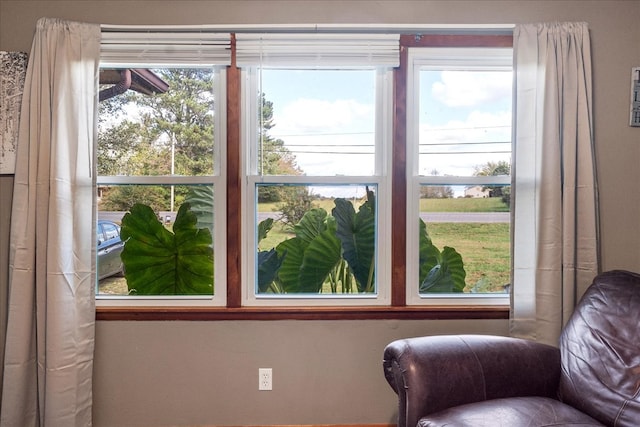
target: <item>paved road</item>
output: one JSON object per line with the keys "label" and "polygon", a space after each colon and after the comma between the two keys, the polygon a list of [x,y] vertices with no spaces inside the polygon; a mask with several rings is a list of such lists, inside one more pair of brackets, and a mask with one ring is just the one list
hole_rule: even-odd
{"label": "paved road", "polygon": [[[98,211],[98,219],[112,221],[117,223],[121,223],[122,218],[126,212]],[[174,222],[176,213],[168,212],[160,212],[159,217],[165,218],[165,221],[168,217],[169,222]]]}
{"label": "paved road", "polygon": [[[507,212],[489,212],[469,213],[447,212],[438,212],[436,213],[425,213],[421,214],[421,218],[426,222],[453,222],[476,223],[508,223],[511,215]],[[101,211],[99,214],[99,219],[104,219],[120,223],[124,212],[107,212]],[[272,218],[276,219],[280,216],[280,212],[260,212],[258,215],[258,222],[268,218]],[[171,223],[175,218],[175,213],[165,212],[160,212],[163,218],[169,217]]]}

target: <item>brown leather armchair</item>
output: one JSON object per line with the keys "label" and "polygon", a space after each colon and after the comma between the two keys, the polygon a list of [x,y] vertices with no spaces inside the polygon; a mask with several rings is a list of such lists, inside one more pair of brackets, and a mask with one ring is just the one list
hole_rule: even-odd
{"label": "brown leather armchair", "polygon": [[405,339],[392,342],[384,350],[384,375],[399,398],[398,427],[478,427],[595,426],[640,427],[640,274],[623,271],[611,271],[597,276],[582,298],[561,335],[559,348],[521,339],[482,335],[436,336]]}

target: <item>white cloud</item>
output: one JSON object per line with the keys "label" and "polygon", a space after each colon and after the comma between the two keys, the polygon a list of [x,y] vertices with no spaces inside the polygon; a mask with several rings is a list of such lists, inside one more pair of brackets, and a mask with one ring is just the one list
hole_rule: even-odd
{"label": "white cloud", "polygon": [[509,78],[505,78],[505,73],[486,72],[488,73],[458,71],[443,71],[441,74],[441,80],[432,84],[432,92],[435,99],[450,107],[471,107],[500,99],[510,95],[512,86],[511,73],[509,73]]}
{"label": "white cloud", "polygon": [[279,132],[297,132],[302,133],[312,131],[323,131],[327,132],[338,129],[343,130],[361,119],[373,118],[374,106],[360,103],[354,100],[340,99],[333,101],[300,98],[291,103],[286,105],[277,119]]}
{"label": "white cloud", "polygon": [[[502,142],[511,140],[511,115],[510,111],[492,112],[474,110],[463,120],[450,120],[445,125],[433,126],[424,123],[420,125],[420,143],[436,144],[432,147],[422,147],[420,152],[445,152],[450,154],[420,155],[419,173],[428,174],[435,169],[442,175],[471,176],[474,171],[474,167],[484,164],[489,161],[510,160],[510,154],[497,152],[511,149],[507,144],[488,144],[492,142]],[[465,145],[462,143],[481,143],[488,143],[477,145]],[[470,151],[478,151],[473,153],[467,153]]]}
{"label": "white cloud", "polygon": [[511,125],[511,112],[507,111],[491,112],[474,110],[463,120],[450,120],[444,125],[433,126],[426,123],[420,124],[420,136],[421,142],[447,142],[501,140],[506,140],[510,139]]}
{"label": "white cloud", "polygon": [[366,152],[373,143],[375,118],[375,109],[373,105],[362,103],[352,99],[340,99],[328,100],[300,98],[285,105],[275,115],[275,127],[271,133],[272,137],[284,139],[285,144],[296,157],[297,165],[309,176],[328,175],[365,175],[373,172],[373,157],[347,154],[353,152]]}

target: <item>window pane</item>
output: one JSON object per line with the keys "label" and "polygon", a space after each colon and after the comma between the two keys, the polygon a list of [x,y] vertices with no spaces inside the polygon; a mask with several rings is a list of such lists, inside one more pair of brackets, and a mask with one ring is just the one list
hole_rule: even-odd
{"label": "window pane", "polygon": [[[123,70],[101,69],[101,101],[99,105],[98,174],[104,176],[193,175],[212,175],[214,171],[214,71],[210,68],[174,69],[143,69]],[[131,81],[129,89],[122,93],[114,90],[128,71]]]}
{"label": "window pane", "polygon": [[503,293],[508,291],[510,280],[510,186],[446,186],[422,185],[420,203],[420,253],[419,278],[420,294],[437,293]]}
{"label": "window pane", "polygon": [[315,294],[372,294],[376,293],[375,268],[377,231],[376,216],[376,186],[350,185],[326,185],[320,186],[298,185],[278,185],[258,184],[257,189],[257,200],[266,193],[277,193],[280,201],[273,203],[257,203],[256,234],[257,238],[256,295]]}
{"label": "window pane", "polygon": [[376,70],[323,70],[261,69],[262,112],[259,122],[260,127],[257,151],[257,170],[260,175],[299,175],[316,176],[355,175],[372,176],[375,168]]}
{"label": "window pane", "polygon": [[[214,196],[213,186],[196,186],[116,185],[118,186],[98,186],[97,262],[98,280],[97,295],[213,295],[213,218]],[[110,229],[117,229],[118,233],[109,233]],[[175,205],[171,209],[172,199]]]}
{"label": "window pane", "polygon": [[476,166],[492,162],[511,162],[511,135],[512,73],[508,71],[476,71],[434,70],[422,69],[419,74],[419,175],[426,176],[440,175],[457,176],[473,176]]}

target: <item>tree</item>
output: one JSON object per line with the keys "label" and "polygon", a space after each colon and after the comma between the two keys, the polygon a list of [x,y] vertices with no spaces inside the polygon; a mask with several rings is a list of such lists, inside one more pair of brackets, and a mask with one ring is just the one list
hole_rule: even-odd
{"label": "tree", "polygon": [[278,220],[285,224],[289,228],[293,228],[295,224],[299,222],[308,211],[314,208],[313,199],[313,194],[306,187],[298,186],[293,186],[288,188],[276,187],[265,187],[269,190],[278,190],[280,202],[278,205],[278,209],[280,213]]}
{"label": "tree", "polygon": [[[483,165],[479,165],[475,167],[474,176],[510,176],[510,162],[505,161],[501,161],[496,162],[490,161]],[[510,205],[510,186],[495,186],[491,187],[483,187],[490,190],[490,197],[501,197],[503,202],[508,206]]]}
{"label": "tree", "polygon": [[[159,69],[153,71],[170,86],[166,93],[150,95],[129,91],[120,96],[114,97],[100,103],[98,146],[98,174],[104,175],[208,175],[214,172],[214,124],[213,71],[207,68],[181,69]],[[298,175],[302,173],[296,164],[295,156],[284,146],[284,140],[271,138],[268,131],[275,126],[273,122],[273,104],[262,95],[260,138],[260,164],[261,172],[268,175],[289,174]],[[291,190],[285,188],[265,187],[265,191],[261,191],[259,201],[281,201],[283,192]],[[114,188],[107,192],[110,206],[125,206],[126,199],[117,200],[122,193]],[[166,202],[163,211],[170,208],[170,193],[165,192]],[[187,196],[181,193],[176,195],[176,200]],[[157,203],[157,194],[152,197]]]}
{"label": "tree", "polygon": [[[449,186],[428,185],[424,186],[423,184],[420,189],[420,198],[451,198],[455,195],[453,189]],[[438,176],[439,172],[435,169],[431,171],[431,176]]]}
{"label": "tree", "polygon": [[[204,68],[188,69],[154,69],[157,75],[169,84],[169,89],[166,93],[150,95],[129,91],[120,96],[114,97],[100,103],[98,146],[98,174],[103,175],[202,175],[212,174],[214,165],[214,144],[213,137],[214,123],[213,70]],[[108,189],[103,197],[101,209],[128,210],[131,206],[132,194],[136,194],[137,201],[149,205],[155,210],[170,210],[171,193],[153,186],[131,189],[121,186]],[[177,186],[176,199],[184,198],[186,190]]]}
{"label": "tree", "polygon": [[[168,83],[170,90],[163,94],[149,95],[129,91],[120,96],[114,97],[100,103],[98,146],[98,174],[103,175],[169,175],[173,173],[180,175],[198,175],[211,174],[213,170],[213,118],[212,69],[161,69],[154,72]],[[128,210],[131,206],[132,194],[136,194],[137,202],[145,203],[157,210],[170,210],[171,193],[154,186],[132,189],[123,186],[107,189],[101,203],[101,209]]]}
{"label": "tree", "polygon": [[[280,139],[276,139],[270,136],[269,132],[275,125],[273,121],[273,103],[266,100],[263,93],[261,96],[261,104],[259,134],[259,149],[258,151],[259,159],[258,163],[260,172],[264,175],[301,175],[302,172],[296,163],[295,157],[284,145],[284,141]],[[275,202],[289,202],[294,201],[301,190],[282,187],[271,186],[262,188],[258,196],[258,202],[262,203]],[[293,222],[299,221],[302,217],[297,217]]]}
{"label": "tree", "polygon": [[122,212],[129,211],[134,204],[138,203],[149,206],[154,212],[168,211],[168,191],[164,188],[153,186],[125,185],[123,186],[115,186],[105,190],[100,202],[100,209],[104,211],[111,211]]}
{"label": "tree", "polygon": [[483,165],[479,165],[474,168],[475,169],[474,176],[491,176],[510,175],[510,163],[502,160],[497,162],[489,161]]}
{"label": "tree", "polygon": [[158,148],[168,150],[169,155],[174,149],[174,173],[178,175],[209,175],[213,173],[214,161],[214,131],[213,71],[208,68],[181,68],[177,69],[164,69],[154,71],[169,84],[169,90],[165,93],[152,96],[134,93],[128,95],[141,110],[139,126],[142,127]]}

